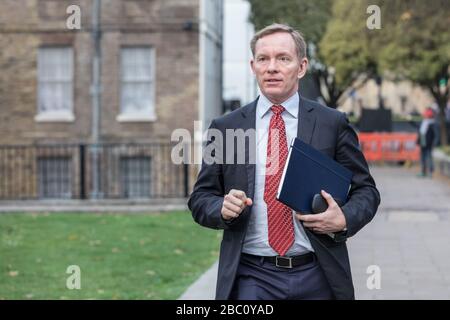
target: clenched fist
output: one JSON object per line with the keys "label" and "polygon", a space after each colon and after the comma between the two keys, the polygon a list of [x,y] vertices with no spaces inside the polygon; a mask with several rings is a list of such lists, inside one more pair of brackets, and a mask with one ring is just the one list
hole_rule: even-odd
{"label": "clenched fist", "polygon": [[252,200],[246,197],[245,191],[231,189],[227,195],[225,195],[221,212],[223,219],[228,220],[238,217],[245,208],[247,206],[252,206]]}

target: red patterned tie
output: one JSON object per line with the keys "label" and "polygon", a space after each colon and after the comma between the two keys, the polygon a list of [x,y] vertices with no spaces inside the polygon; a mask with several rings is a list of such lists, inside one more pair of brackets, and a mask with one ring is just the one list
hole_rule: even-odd
{"label": "red patterned tie", "polygon": [[267,151],[264,200],[267,205],[268,225],[268,233],[269,243],[272,248],[282,256],[287,252],[294,242],[294,234],[292,210],[277,200],[276,195],[288,153],[285,124],[281,115],[285,108],[280,105],[275,105],[271,107],[273,114],[270,121]]}

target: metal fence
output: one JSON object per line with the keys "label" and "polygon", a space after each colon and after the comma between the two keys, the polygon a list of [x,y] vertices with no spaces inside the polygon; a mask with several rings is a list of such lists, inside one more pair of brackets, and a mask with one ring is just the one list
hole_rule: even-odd
{"label": "metal fence", "polygon": [[187,164],[176,165],[171,162],[171,153],[173,145],[169,143],[150,143],[148,144],[111,144],[91,145],[87,144],[69,145],[0,146],[0,200],[39,199],[138,199],[187,197],[189,184],[189,168]]}

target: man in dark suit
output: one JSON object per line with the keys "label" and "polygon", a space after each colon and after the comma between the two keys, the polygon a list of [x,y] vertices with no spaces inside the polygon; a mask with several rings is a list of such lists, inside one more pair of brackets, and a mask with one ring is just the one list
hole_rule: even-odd
{"label": "man in dark suit", "polygon": [[[307,71],[306,44],[300,33],[285,25],[273,24],[256,33],[251,43],[252,54],[251,67],[257,79],[261,94],[256,101],[212,121],[210,128],[216,133],[209,135],[207,147],[215,161],[204,161],[188,203],[195,221],[205,227],[224,230],[221,246],[216,294],[216,299],[355,299],[348,255],[345,240],[356,233],[373,218],[380,202],[380,196],[359,146],[357,136],[342,113],[301,97],[298,93],[298,81]],[[310,215],[295,212],[279,202],[275,198],[287,154],[287,143],[294,137],[298,137],[351,170],[353,175],[348,201],[340,208],[327,192],[321,192],[328,203],[328,209],[322,213]],[[237,146],[229,132],[248,132],[243,145]],[[334,239],[328,234],[335,234]]]}

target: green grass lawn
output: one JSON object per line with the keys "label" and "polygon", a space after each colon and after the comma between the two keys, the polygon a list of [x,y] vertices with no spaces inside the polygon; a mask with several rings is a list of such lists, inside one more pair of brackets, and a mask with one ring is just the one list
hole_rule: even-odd
{"label": "green grass lawn", "polygon": [[[0,214],[0,299],[175,299],[217,259],[221,232],[200,227],[193,220],[189,212],[175,212],[160,214],[92,214],[82,213],[28,214]],[[70,265],[78,265],[81,271],[81,289],[68,290],[65,283],[70,275],[65,272]]]}

